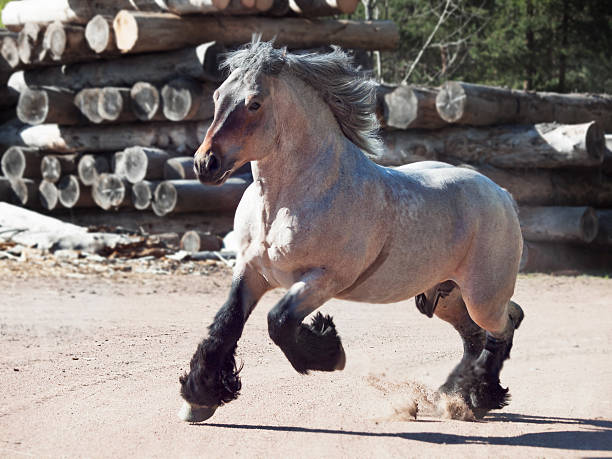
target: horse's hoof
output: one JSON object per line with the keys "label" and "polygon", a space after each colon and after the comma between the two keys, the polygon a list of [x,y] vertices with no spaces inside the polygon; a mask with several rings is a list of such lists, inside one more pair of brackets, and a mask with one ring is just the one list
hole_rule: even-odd
{"label": "horse's hoof", "polygon": [[185,401],[184,402],[178,414],[180,419],[186,422],[201,422],[206,420],[210,418],[215,412],[218,406],[214,406],[210,407],[202,406],[192,405]]}

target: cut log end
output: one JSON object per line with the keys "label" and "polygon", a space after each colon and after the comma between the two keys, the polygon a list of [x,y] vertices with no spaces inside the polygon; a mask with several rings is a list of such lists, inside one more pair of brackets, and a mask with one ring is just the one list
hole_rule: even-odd
{"label": "cut log end", "polygon": [[52,59],[55,60],[61,60],[67,45],[67,39],[63,24],[61,22],[57,21],[48,25],[45,32],[43,47],[49,51]]}
{"label": "cut log end", "polygon": [[216,251],[220,250],[222,246],[222,242],[217,236],[192,230],[185,233],[181,239],[180,244],[181,249],[189,252],[212,251]]}
{"label": "cut log end", "polygon": [[129,52],[136,44],[138,40],[138,24],[132,15],[126,11],[120,11],[115,17],[113,24],[113,28],[115,32],[117,48],[122,52]]}
{"label": "cut log end", "polygon": [[604,133],[600,126],[600,124],[596,122],[591,122],[587,129],[585,138],[586,148],[587,153],[598,161],[603,162],[606,149],[606,142]]}
{"label": "cut log end", "polygon": [[11,68],[15,68],[19,66],[21,62],[17,45],[17,41],[11,37],[5,37],[2,41],[2,45],[0,49],[0,53],[5,60]]}
{"label": "cut log end", "polygon": [[447,82],[441,89],[436,98],[436,107],[441,118],[450,123],[456,122],[462,118],[464,113],[467,99],[465,92],[462,86],[456,82]]}
{"label": "cut log end", "polygon": [[126,195],[126,187],[124,182],[121,178],[111,174],[104,173],[98,176],[96,179],[92,189],[92,194],[94,202],[100,207],[105,210],[121,206],[124,202]]}
{"label": "cut log end", "polygon": [[169,182],[161,182],[156,188],[154,194],[154,200],[152,204],[152,207],[156,215],[163,216],[173,211],[177,203],[178,195],[175,186]]}
{"label": "cut log end", "polygon": [[40,202],[43,209],[50,211],[56,208],[58,201],[59,193],[58,195],[58,190],[54,183],[44,180],[40,184],[38,189],[39,193]]}
{"label": "cut log end", "polygon": [[130,91],[131,103],[131,107],[133,112],[137,118],[143,121],[149,121],[153,119],[159,110],[160,104],[160,94],[156,87],[146,82],[137,82],[132,87]]}
{"label": "cut log end", "polygon": [[109,121],[113,121],[117,120],[124,110],[124,100],[121,89],[117,88],[108,87],[102,89],[98,101],[98,112],[102,118]]}
{"label": "cut log end", "polygon": [[58,184],[59,198],[59,202],[66,208],[71,208],[75,206],[79,199],[80,195],[80,185],[78,180],[76,176],[72,175],[67,175],[62,178]]}
{"label": "cut log end", "polygon": [[54,156],[47,155],[42,158],[41,163],[41,175],[44,181],[55,183],[59,180],[62,172],[60,160]]}
{"label": "cut log end", "polygon": [[133,184],[132,189],[132,202],[134,206],[137,210],[144,210],[150,208],[153,197],[154,187],[155,186],[153,182],[143,181]]}
{"label": "cut log end", "polygon": [[104,52],[113,51],[115,47],[112,27],[107,18],[101,15],[97,15],[89,21],[85,29],[85,38],[90,48],[95,52],[99,54]]}
{"label": "cut log end", "polygon": [[597,235],[599,229],[599,225],[597,213],[594,209],[589,207],[584,213],[581,218],[581,223],[583,237],[585,242],[589,243],[593,241]]}
{"label": "cut log end", "polygon": [[33,207],[40,207],[40,203],[38,197],[38,188],[37,183],[30,179],[16,179],[11,181],[12,199],[14,203],[22,206]]}
{"label": "cut log end", "polygon": [[20,95],[17,107],[17,115],[20,121],[27,124],[36,125],[44,123],[49,113],[49,98],[47,92],[41,90],[37,90],[26,88]]}
{"label": "cut log end", "polygon": [[88,186],[93,185],[99,175],[108,172],[110,169],[108,161],[105,157],[98,155],[84,155],[79,161],[77,170],[79,178],[83,184]]}
{"label": "cut log end", "polygon": [[23,153],[19,147],[10,147],[4,154],[0,162],[2,174],[12,180],[22,178],[26,165],[26,161]]}

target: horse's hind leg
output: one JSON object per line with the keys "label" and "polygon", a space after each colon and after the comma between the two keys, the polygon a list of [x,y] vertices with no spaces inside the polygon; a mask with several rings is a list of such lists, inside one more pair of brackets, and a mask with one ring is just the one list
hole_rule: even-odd
{"label": "horse's hind leg", "polygon": [[[461,294],[459,287],[451,281],[441,284],[445,288],[446,296],[440,297],[437,291],[438,285],[424,294],[426,299],[430,299],[439,298],[433,312],[437,317],[451,324],[457,331],[462,339],[464,352],[461,360],[448,377],[446,381],[440,388],[441,391],[447,393],[458,393],[462,391],[459,385],[461,375],[479,356],[484,348],[486,336],[485,331],[474,322],[469,315]],[[448,283],[452,283],[452,288],[448,288]]]}
{"label": "horse's hind leg", "polygon": [[522,309],[516,302],[509,301],[504,311],[508,311],[506,325],[502,331],[492,332],[487,331],[484,348],[476,360],[472,361],[458,376],[456,380],[458,391],[470,406],[476,417],[481,418],[489,411],[493,409],[499,409],[507,405],[510,397],[507,388],[503,389],[500,383],[500,374],[504,361],[509,358],[513,342],[514,331],[519,328],[524,316]]}

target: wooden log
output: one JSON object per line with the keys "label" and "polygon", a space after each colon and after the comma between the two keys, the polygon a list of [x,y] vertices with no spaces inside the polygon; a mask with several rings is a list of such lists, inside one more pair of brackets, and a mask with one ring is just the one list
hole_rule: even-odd
{"label": "wooden log", "polygon": [[78,92],[74,98],[74,104],[84,117],[88,119],[91,122],[97,124],[102,123],[104,120],[99,112],[99,100],[101,96],[101,88],[86,88]]}
{"label": "wooden log", "polygon": [[89,20],[85,29],[85,38],[89,48],[98,54],[111,54],[118,53],[114,32],[112,25],[113,18],[110,16],[105,16],[99,14]]}
{"label": "wooden log", "polygon": [[92,196],[95,203],[101,208],[105,210],[108,210],[112,208],[116,208],[130,204],[128,198],[130,189],[126,181],[112,174],[104,173],[97,177],[92,187]]}
{"label": "wooden log", "polygon": [[133,145],[152,146],[179,151],[190,151],[199,146],[210,123],[206,122],[184,122],[182,123],[140,123],[120,125],[98,126],[59,126],[55,124],[49,124],[27,127],[12,123],[6,123],[0,126],[0,145],[9,145],[28,146],[62,153],[85,152],[104,152],[121,150]]}
{"label": "wooden log", "polygon": [[71,174],[63,177],[58,183],[59,201],[64,208],[88,208],[95,207],[91,189],[81,186],[81,185],[76,175]]}
{"label": "wooden log", "polygon": [[598,219],[595,211],[590,207],[581,206],[577,207],[521,207],[519,214],[521,228],[524,239],[532,241],[559,242],[568,242],[591,243],[598,233]]}
{"label": "wooden log", "polygon": [[612,174],[612,134],[605,134],[606,149],[604,153],[604,158],[602,166],[602,170],[607,174]]}
{"label": "wooden log", "polygon": [[78,176],[82,183],[87,186],[93,186],[98,176],[109,171],[110,169],[108,159],[103,155],[84,154],[80,159],[78,163],[77,170]]}
{"label": "wooden log", "polygon": [[152,180],[157,179],[162,179],[164,175],[164,165],[171,155],[167,151],[156,148],[137,146],[124,149],[125,156],[125,166],[126,178],[131,184],[136,183],[146,179]]}
{"label": "wooden log", "polygon": [[612,250],[608,249],[586,247],[583,245],[574,245],[565,243],[553,242],[535,242],[527,241],[523,267],[521,272],[550,272],[569,271],[574,273],[578,272],[582,274],[586,271],[599,271],[603,270],[609,273],[612,268]]}
{"label": "wooden log", "polygon": [[333,44],[347,48],[358,48],[372,50],[390,50],[397,47],[399,40],[398,27],[391,21],[378,21],[324,20],[296,18],[285,18],[281,21],[275,19],[262,17],[246,17],[242,18],[221,16],[212,18],[202,16],[184,17],[163,13],[148,13],[128,11],[121,11],[115,18],[113,25],[117,41],[117,46],[123,53],[134,53],[176,49],[213,39],[225,45],[237,45],[250,41],[254,32],[261,33],[264,40],[275,38],[275,43],[293,48],[311,48]]}
{"label": "wooden log", "polygon": [[11,202],[17,205],[23,206],[36,209],[41,207],[38,191],[38,183],[32,179],[24,178],[17,178],[10,181],[12,193],[12,197]]}
{"label": "wooden log", "polygon": [[82,124],[84,120],[78,108],[74,103],[74,93],[56,88],[31,89],[27,88],[20,93],[17,108],[17,115],[20,121],[27,124],[34,125],[53,123],[64,125],[69,125]]}
{"label": "wooden log", "polygon": [[130,94],[131,102],[130,106],[136,118],[142,121],[150,121],[156,119],[164,119],[163,115],[159,109],[161,100],[159,92],[155,86],[147,82],[137,82],[131,87]]}
{"label": "wooden log", "polygon": [[38,190],[39,197],[41,205],[43,209],[49,211],[54,210],[57,206],[59,194],[56,185],[52,182],[46,180],[42,180],[39,185]]}
{"label": "wooden log", "polygon": [[354,13],[359,3],[359,0],[289,0],[289,6],[292,11],[297,14],[308,17],[321,16],[327,16],[341,14],[350,14]]}
{"label": "wooden log", "polygon": [[7,28],[14,30],[19,29],[26,21],[45,24],[56,20],[65,23],[86,24],[97,14],[112,16],[122,9],[131,9],[145,11],[164,11],[176,14],[204,14],[222,11],[228,6],[230,0],[94,0],[29,0],[18,2],[11,2],[7,4],[2,12],[2,21]]}
{"label": "wooden log", "polygon": [[612,181],[603,176],[597,171],[563,170],[536,170],[502,169],[489,166],[477,166],[461,165],[478,171],[509,191],[519,204],[535,206],[575,206],[612,207]]}
{"label": "wooden log", "polygon": [[21,147],[17,146],[12,146],[6,150],[0,162],[3,175],[12,180],[23,178],[34,178],[39,179],[41,176],[41,166],[42,154],[38,149],[34,148]]}
{"label": "wooden log", "polygon": [[77,154],[72,154],[68,155],[43,155],[40,165],[42,179],[56,184],[62,176],[76,172],[78,163],[79,155]]}
{"label": "wooden log", "polygon": [[194,169],[194,160],[193,156],[182,156],[168,159],[164,166],[164,180],[193,180],[197,179]]}
{"label": "wooden log", "polygon": [[606,210],[597,210],[596,212],[599,224],[599,230],[595,239],[593,242],[597,245],[612,247],[612,212],[611,208]]}
{"label": "wooden log", "polygon": [[143,231],[150,234],[173,232],[181,233],[193,229],[223,235],[230,231],[233,227],[234,216],[233,212],[201,212],[178,214],[172,214],[166,217],[159,217],[151,211],[138,211],[128,208],[122,208],[115,212],[101,212],[97,209],[83,209],[78,212],[69,212],[59,209],[54,212],[54,216],[64,221],[84,226],[98,226],[102,225],[120,227],[139,233]]}
{"label": "wooden log", "polygon": [[512,168],[533,168],[590,167],[602,165],[604,150],[603,134],[596,122],[577,125],[561,125],[553,124],[501,126],[487,128],[451,127],[435,131],[406,131],[389,136],[383,135],[394,146],[385,152],[381,161],[387,165],[399,165],[407,162],[403,152],[429,159],[447,159],[452,158],[473,163],[488,164],[499,167]]}
{"label": "wooden log", "polygon": [[216,87],[210,83],[202,83],[194,80],[183,78],[179,78],[171,81],[163,86],[161,93],[163,104],[163,112],[165,117],[171,121],[194,120],[206,120],[210,118],[214,115],[214,103],[212,97]]}
{"label": "wooden log", "polygon": [[241,178],[230,178],[221,186],[202,185],[198,180],[181,180],[163,181],[156,187],[152,208],[157,215],[161,216],[173,213],[180,213],[200,211],[219,211],[230,212],[235,210],[245,190],[250,182]]}
{"label": "wooden log", "polygon": [[459,82],[447,82],[442,87],[436,99],[436,105],[441,118],[451,123],[486,126],[501,124],[530,124],[546,122],[555,122],[567,124],[576,124],[596,121],[604,131],[612,131],[612,96],[603,95],[563,94],[521,91]]}
{"label": "wooden log", "polygon": [[175,77],[183,76],[201,80],[219,81],[221,76],[217,63],[217,58],[223,48],[212,42],[197,46],[166,53],[153,53],[145,55],[127,56],[117,59],[76,64],[72,64],[65,68],[56,66],[38,69],[24,70],[23,79],[27,86],[36,87],[54,86],[68,88],[75,91],[88,87],[129,87],[140,81],[148,81],[152,83],[164,83]]}
{"label": "wooden log", "polygon": [[15,107],[19,99],[19,93],[12,88],[5,86],[0,86],[0,110],[2,110]]}
{"label": "wooden log", "polygon": [[396,87],[391,87],[379,86],[377,91],[378,111],[382,126],[387,128],[396,129],[412,129],[416,128],[429,129],[438,129],[447,126],[447,122],[441,119],[437,111],[435,102],[438,91],[433,89],[412,87],[405,85],[401,85]]}
{"label": "wooden log", "polygon": [[116,152],[112,155],[111,164],[111,170],[113,174],[123,179],[127,179],[127,154],[125,150],[120,151]]}
{"label": "wooden log", "polygon": [[85,36],[85,27],[77,25],[66,24],[56,21],[47,26],[45,32],[42,46],[46,53],[53,61],[64,64],[94,60],[98,58],[98,54],[90,49]]}
{"label": "wooden log", "polygon": [[139,210],[145,210],[150,208],[152,202],[155,189],[159,183],[158,181],[152,181],[145,180],[138,182],[134,183],[131,190],[132,194],[132,202],[135,208]]}
{"label": "wooden log", "polygon": [[211,251],[219,251],[222,247],[222,240],[216,235],[192,230],[184,233],[180,241],[180,249],[190,252]]}
{"label": "wooden log", "polygon": [[[280,17],[287,15],[290,11],[289,0],[274,0],[271,8],[266,11],[266,15]],[[229,14],[237,14],[230,11]],[[230,6],[232,3],[230,1]]]}

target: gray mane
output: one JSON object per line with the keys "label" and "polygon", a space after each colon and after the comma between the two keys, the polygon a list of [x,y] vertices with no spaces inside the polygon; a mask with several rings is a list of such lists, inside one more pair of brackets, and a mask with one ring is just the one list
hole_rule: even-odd
{"label": "gray mane", "polygon": [[252,81],[261,73],[268,74],[278,74],[284,69],[317,90],[331,109],[345,136],[361,149],[375,156],[382,152],[382,143],[377,134],[379,126],[375,113],[375,82],[365,78],[353,65],[352,58],[338,47],[334,46],[332,52],[324,54],[311,53],[305,54],[293,54],[284,49],[274,48],[272,42],[265,42],[256,37],[251,43],[238,50],[227,54],[222,66],[232,72],[240,68],[244,73],[243,78]]}

